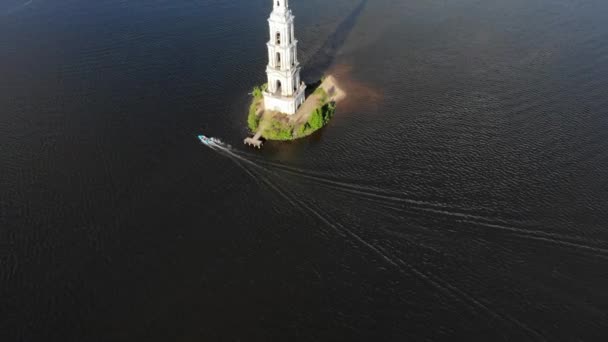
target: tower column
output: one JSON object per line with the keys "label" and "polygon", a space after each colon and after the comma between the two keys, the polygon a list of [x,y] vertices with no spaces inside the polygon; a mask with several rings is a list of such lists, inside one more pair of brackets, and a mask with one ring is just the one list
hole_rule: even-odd
{"label": "tower column", "polygon": [[265,109],[273,110],[288,114],[294,114],[298,108],[304,101],[304,92],[305,86],[300,84],[300,67],[297,58],[297,43],[294,33],[294,17],[290,9],[288,0],[273,0],[273,9],[268,20],[270,33],[270,39],[267,44],[269,61],[266,69],[268,82],[267,90],[264,94]]}

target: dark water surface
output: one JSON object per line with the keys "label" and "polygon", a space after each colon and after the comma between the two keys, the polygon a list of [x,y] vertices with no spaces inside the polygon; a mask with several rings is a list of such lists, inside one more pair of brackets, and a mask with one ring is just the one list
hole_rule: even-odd
{"label": "dark water surface", "polygon": [[[286,144],[267,144],[261,152],[242,148],[249,88],[264,81],[269,0],[97,0],[0,0],[0,341],[353,341],[441,340],[448,338],[495,340],[598,340],[608,334],[608,2],[604,0],[299,0],[293,0],[304,80],[312,82],[329,69],[350,93],[329,126],[308,139]],[[214,151],[198,144],[195,134],[213,135],[235,146],[229,150]]]}

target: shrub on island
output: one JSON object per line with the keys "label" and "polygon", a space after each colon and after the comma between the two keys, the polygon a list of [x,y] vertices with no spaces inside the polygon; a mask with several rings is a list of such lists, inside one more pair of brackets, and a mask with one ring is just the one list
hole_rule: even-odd
{"label": "shrub on island", "polygon": [[307,122],[296,126],[284,121],[276,120],[273,121],[271,126],[264,131],[263,135],[266,139],[273,140],[281,140],[281,141],[298,139],[309,135],[326,125],[334,115],[336,107],[334,102],[328,102],[314,110]]}
{"label": "shrub on island", "polygon": [[249,109],[248,119],[247,120],[248,124],[248,128],[253,132],[257,131],[261,117],[258,115],[258,111],[262,102],[263,98],[263,92],[266,90],[267,84],[262,84],[264,85],[254,87],[251,93],[253,99]]}

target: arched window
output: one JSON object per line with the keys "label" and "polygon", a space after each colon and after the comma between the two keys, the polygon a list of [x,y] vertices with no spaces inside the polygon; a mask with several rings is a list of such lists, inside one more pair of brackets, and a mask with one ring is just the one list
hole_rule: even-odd
{"label": "arched window", "polygon": [[275,66],[278,68],[280,68],[281,64],[281,55],[278,51],[276,54],[276,62]]}
{"label": "arched window", "polygon": [[281,84],[280,80],[277,80],[276,83],[276,93],[281,93]]}
{"label": "arched window", "polygon": [[277,6],[280,7],[280,3],[281,2],[277,1]]}
{"label": "arched window", "polygon": [[281,43],[281,36],[280,32],[277,32],[276,34],[276,38],[275,40],[277,45],[280,45]]}

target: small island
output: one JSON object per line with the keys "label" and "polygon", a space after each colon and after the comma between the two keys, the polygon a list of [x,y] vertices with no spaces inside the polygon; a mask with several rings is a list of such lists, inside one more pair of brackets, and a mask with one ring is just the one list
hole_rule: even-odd
{"label": "small island", "polygon": [[249,109],[248,122],[248,127],[254,135],[245,139],[243,143],[260,148],[263,142],[259,139],[287,141],[297,139],[310,135],[329,122],[336,109],[336,103],[345,97],[344,92],[337,86],[335,78],[331,76],[325,77],[313,87],[309,87],[299,79],[301,67],[297,57],[297,41],[294,35],[294,17],[291,11],[287,0],[275,0],[273,4],[273,10],[268,20],[270,31],[270,39],[267,43],[269,62],[266,68],[268,83],[253,89],[252,93],[253,99]]}
{"label": "small island", "polygon": [[344,98],[345,94],[337,85],[333,76],[328,76],[323,79],[306,99],[303,105],[299,107],[295,114],[290,115],[274,110],[266,110],[264,106],[264,99],[263,94],[266,89],[266,85],[254,88],[251,94],[253,98],[250,107],[247,121],[249,129],[255,134],[254,138],[250,138],[249,144],[257,146],[254,142],[259,140],[262,137],[267,140],[275,140],[284,141],[298,139],[309,135],[326,125],[333,116],[336,108],[336,103]]}

